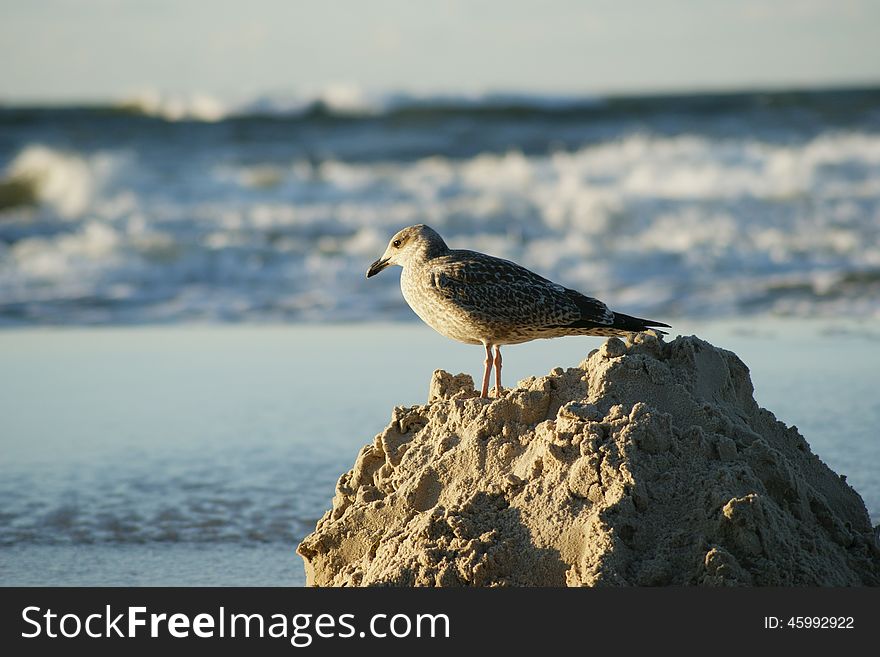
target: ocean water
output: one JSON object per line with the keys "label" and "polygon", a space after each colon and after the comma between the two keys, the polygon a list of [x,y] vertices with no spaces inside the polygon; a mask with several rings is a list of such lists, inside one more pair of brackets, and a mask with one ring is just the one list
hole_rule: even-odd
{"label": "ocean water", "polygon": [[[438,229],[453,247],[473,248],[515,260],[555,280],[607,301],[616,310],[655,318],[737,352],[752,369],[758,402],[799,428],[817,453],[862,494],[875,523],[880,521],[880,403],[875,393],[880,358],[880,99],[880,89],[583,98],[518,95],[443,96],[373,95],[338,87],[318,98],[271,97],[224,102],[209,98],[142,97],[107,106],[0,108],[0,585],[299,585],[305,578],[295,547],[329,506],[337,477],[351,467],[358,450],[385,426],[394,405],[423,402],[433,369],[481,373],[481,350],[447,341],[416,321],[400,295],[396,270],[365,281],[364,272],[399,227],[423,221]],[[512,347],[505,354],[506,383],[580,362],[600,340],[571,338]]]}
{"label": "ocean water", "polygon": [[[0,585],[303,585],[304,571],[294,548],[329,506],[337,477],[351,467],[360,448],[387,425],[393,405],[424,403],[432,369],[481,373],[481,349],[448,341],[422,325],[363,325],[353,326],[193,326],[6,330],[0,337]],[[764,319],[758,321],[684,322],[675,332],[695,333],[720,346],[735,350],[751,368],[757,400],[787,423],[797,425],[816,453],[861,493],[876,524],[880,521],[880,401],[875,393],[880,362],[876,330],[869,323]],[[509,347],[505,355],[505,383],[577,363],[602,341],[597,338],[569,338]]]}
{"label": "ocean water", "polygon": [[225,105],[211,99],[142,98],[111,107],[0,107],[0,323],[7,325],[130,324],[182,322],[318,322],[385,321],[410,317],[390,275],[365,282],[362,273],[399,227],[424,221],[441,232],[453,247],[474,248],[507,257],[634,314],[665,317],[734,317],[746,314],[810,317],[880,317],[880,89],[598,98],[519,96],[424,97],[364,95],[342,87],[320,98],[262,98]]}

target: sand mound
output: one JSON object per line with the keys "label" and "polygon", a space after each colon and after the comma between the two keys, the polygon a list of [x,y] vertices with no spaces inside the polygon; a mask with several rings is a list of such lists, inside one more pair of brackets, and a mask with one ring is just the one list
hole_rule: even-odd
{"label": "sand mound", "polygon": [[486,586],[491,585],[880,585],[880,556],[864,504],[858,494],[814,455],[795,427],[787,427],[755,403],[748,369],[736,355],[691,336],[665,344],[646,336],[628,351],[620,340],[610,339],[577,367],[526,380],[497,400],[476,399],[471,376],[434,372],[427,405],[394,409],[390,425],[359,453],[353,469],[340,478],[332,507],[299,547],[310,585]]}

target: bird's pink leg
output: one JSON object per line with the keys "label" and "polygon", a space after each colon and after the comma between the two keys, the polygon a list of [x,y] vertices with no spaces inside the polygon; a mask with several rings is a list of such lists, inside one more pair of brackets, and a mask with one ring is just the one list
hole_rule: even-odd
{"label": "bird's pink leg", "polygon": [[486,358],[484,362],[484,373],[481,394],[481,398],[487,398],[488,394],[489,380],[493,362],[492,355],[492,346],[488,344],[485,345],[486,351]]}
{"label": "bird's pink leg", "polygon": [[502,357],[500,350],[500,345],[495,345],[495,352],[494,362],[495,372],[495,394],[496,398],[500,398],[502,389],[501,382]]}

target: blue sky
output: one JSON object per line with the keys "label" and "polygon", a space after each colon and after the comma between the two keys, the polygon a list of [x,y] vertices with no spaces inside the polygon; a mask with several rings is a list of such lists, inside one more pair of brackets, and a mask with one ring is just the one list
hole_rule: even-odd
{"label": "blue sky", "polygon": [[581,0],[443,0],[326,0],[322,2],[287,0],[0,0],[0,98],[7,101],[116,99],[148,89],[171,94],[203,93],[221,97],[242,97],[264,93],[303,93],[342,83],[374,91],[460,92],[499,91],[591,93],[740,88],[752,86],[807,86],[880,81],[880,3],[876,0]]}

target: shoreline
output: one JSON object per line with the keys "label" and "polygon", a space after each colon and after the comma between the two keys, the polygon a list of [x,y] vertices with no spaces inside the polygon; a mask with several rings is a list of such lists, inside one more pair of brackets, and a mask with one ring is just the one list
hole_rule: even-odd
{"label": "shoreline", "polygon": [[[360,447],[383,429],[394,405],[424,404],[434,369],[478,375],[482,366],[480,348],[455,343],[414,322],[406,324],[112,327],[0,330],[0,365],[8,375],[0,382],[0,410],[5,418],[3,475],[9,486],[0,487],[0,498],[19,530],[3,539],[24,549],[45,535],[57,543],[50,550],[81,549],[89,539],[101,550],[115,549],[93,527],[125,528],[133,521],[136,534],[161,551],[151,531],[175,530],[185,542],[213,526],[226,527],[248,542],[250,535],[286,536],[287,546],[297,543],[328,504],[339,473],[348,468]],[[865,396],[880,370],[880,355],[864,322],[748,320],[674,323],[675,334],[695,333],[740,355],[750,368],[757,402],[787,424],[796,424],[817,455],[863,495],[874,524],[880,522],[880,447],[875,439],[880,420],[880,404]],[[537,341],[511,348],[505,355],[504,385],[547,373],[555,367],[574,366],[604,342],[598,338]],[[270,568],[300,567],[291,549],[279,551]],[[162,576],[158,569],[136,575],[144,581]]]}

